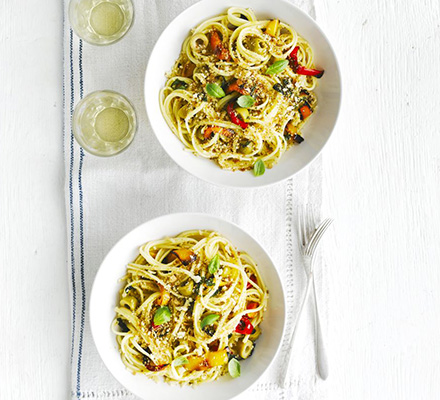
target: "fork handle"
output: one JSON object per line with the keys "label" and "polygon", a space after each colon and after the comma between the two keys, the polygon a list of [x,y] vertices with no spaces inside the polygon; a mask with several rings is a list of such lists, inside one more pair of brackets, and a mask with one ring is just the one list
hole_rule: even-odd
{"label": "fork handle", "polygon": [[314,279],[312,275],[311,279],[312,281],[315,310],[315,318],[316,340],[316,352],[318,372],[322,380],[326,380],[329,374],[328,360],[323,340],[321,327],[319,314]]}
{"label": "fork handle", "polygon": [[289,341],[288,348],[288,353],[286,363],[286,367],[282,373],[281,382],[283,388],[286,388],[287,384],[287,378],[289,369],[291,362],[291,358],[293,351],[293,347],[296,336],[298,326],[304,313],[305,305],[309,295],[311,289],[313,284],[313,274],[310,274],[308,277],[307,287],[303,297],[300,309],[298,313],[292,333]]}

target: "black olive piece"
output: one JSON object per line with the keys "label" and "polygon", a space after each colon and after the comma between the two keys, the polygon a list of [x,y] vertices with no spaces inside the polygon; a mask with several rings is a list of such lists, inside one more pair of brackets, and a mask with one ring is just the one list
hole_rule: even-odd
{"label": "black olive piece", "polygon": [[215,329],[212,327],[205,327],[204,330],[204,332],[208,334],[208,335],[212,337],[215,333]]}
{"label": "black olive piece", "polygon": [[129,329],[125,323],[121,318],[118,318],[117,321],[120,328],[122,332],[129,332]]}
{"label": "black olive piece", "polygon": [[280,93],[283,93],[283,89],[284,89],[282,85],[278,83],[274,85],[273,88],[275,90]]}
{"label": "black olive piece", "polygon": [[304,139],[301,135],[297,134],[296,133],[293,137],[293,140],[297,143],[299,144],[303,142],[304,140]]}
{"label": "black olive piece", "polygon": [[171,85],[171,86],[174,90],[181,89],[186,89],[188,86],[189,85],[185,82],[178,79],[176,79]]}
{"label": "black olive piece", "polygon": [[229,83],[225,78],[224,76],[221,76],[222,80],[222,82],[221,86],[224,91],[226,91],[229,85]]}
{"label": "black olive piece", "polygon": [[248,357],[246,358],[250,358],[253,354],[256,347],[256,343],[254,341],[254,345]]}
{"label": "black olive piece", "polygon": [[125,290],[126,294],[127,293],[134,288],[130,285],[131,286],[127,286]]}
{"label": "black olive piece", "polygon": [[284,78],[282,82],[283,86],[286,86],[290,84],[290,80],[286,78]]}
{"label": "black olive piece", "polygon": [[203,283],[207,286],[214,286],[214,281],[212,277],[208,278],[203,277],[205,278],[203,278]]}

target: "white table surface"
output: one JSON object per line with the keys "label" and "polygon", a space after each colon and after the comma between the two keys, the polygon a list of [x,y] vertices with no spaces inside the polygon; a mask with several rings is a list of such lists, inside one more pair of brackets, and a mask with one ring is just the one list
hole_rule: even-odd
{"label": "white table surface", "polygon": [[[325,392],[329,400],[354,399],[438,399],[440,391],[440,228],[440,4],[438,0],[384,1],[316,0],[317,19],[334,44],[341,61],[345,88],[342,115],[334,136],[323,154],[324,210],[336,219],[335,230],[325,243],[323,252],[331,281],[329,312],[330,322],[325,332],[328,345],[331,371]],[[69,324],[63,179],[62,126],[62,1],[22,1],[0,0],[0,356],[0,399],[65,399],[70,391],[69,364]]]}

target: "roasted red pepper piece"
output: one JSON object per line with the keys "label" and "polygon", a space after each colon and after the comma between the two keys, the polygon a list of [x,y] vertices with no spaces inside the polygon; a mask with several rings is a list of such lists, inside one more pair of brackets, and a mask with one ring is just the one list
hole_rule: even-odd
{"label": "roasted red pepper piece", "polygon": [[146,369],[150,371],[155,372],[159,371],[165,368],[168,364],[157,365],[151,364],[145,364]]}
{"label": "roasted red pepper piece", "polygon": [[222,127],[216,126],[210,126],[205,129],[204,134],[203,134],[205,139],[211,139],[215,133],[219,132],[221,134],[227,137],[231,137],[234,133],[235,132],[230,129],[227,129]]}
{"label": "roasted red pepper piece", "polygon": [[244,95],[248,94],[246,90],[242,87],[243,85],[242,81],[238,80],[236,80],[228,86],[226,90],[228,94],[229,93],[234,92],[234,91]]}
{"label": "roasted red pepper piece", "polygon": [[301,116],[301,120],[304,120],[309,117],[312,113],[312,111],[310,107],[306,104],[299,109]]}
{"label": "roasted red pepper piece", "polygon": [[151,329],[156,330],[157,330],[162,326],[160,325],[155,325],[154,322],[151,322]]}
{"label": "roasted red pepper piece", "polygon": [[239,323],[236,327],[235,330],[237,333],[246,335],[248,334],[252,334],[254,328],[248,317],[245,314],[241,319]]}
{"label": "roasted red pepper piece", "polygon": [[298,54],[299,46],[296,46],[291,53],[289,57],[290,59],[290,65],[293,71],[298,74],[300,75],[315,76],[316,78],[320,78],[324,75],[324,70],[319,70],[307,68],[303,66],[299,65],[297,56]]}
{"label": "roasted red pepper piece", "polygon": [[210,45],[213,52],[220,60],[224,60],[226,61],[230,59],[229,51],[224,47],[222,42],[218,31],[214,30],[211,32],[210,39]]}
{"label": "roasted red pepper piece", "polygon": [[[259,305],[258,303],[254,302],[250,302],[249,304],[248,302],[247,308],[248,310],[252,310],[258,307]],[[257,312],[251,312],[246,315],[250,318],[255,318],[253,317],[257,316]]]}
{"label": "roasted red pepper piece", "polygon": [[234,111],[233,103],[229,103],[227,107],[227,111],[230,117],[232,122],[237,125],[244,129],[248,128],[248,124],[241,120],[238,116],[235,110]]}
{"label": "roasted red pepper piece", "polygon": [[[249,279],[251,279],[249,280],[255,283],[257,283],[257,279],[255,275],[256,274],[252,274]],[[246,289],[249,289],[253,287],[253,285],[249,282],[248,281]]]}

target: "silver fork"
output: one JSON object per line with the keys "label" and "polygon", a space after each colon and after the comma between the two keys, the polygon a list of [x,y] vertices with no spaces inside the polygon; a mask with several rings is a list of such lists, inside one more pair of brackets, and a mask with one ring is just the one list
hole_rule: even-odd
{"label": "silver fork", "polygon": [[300,212],[299,225],[299,233],[300,245],[302,250],[304,262],[304,266],[307,276],[307,286],[295,324],[291,336],[289,344],[289,352],[287,358],[287,363],[282,380],[283,387],[286,387],[286,379],[291,360],[292,350],[294,343],[298,326],[302,316],[311,288],[314,292],[316,344],[318,371],[322,379],[326,379],[328,375],[328,366],[326,353],[323,343],[317,303],[313,271],[317,247],[325,232],[334,220],[326,218],[314,231],[313,217],[307,206],[307,211]]}

